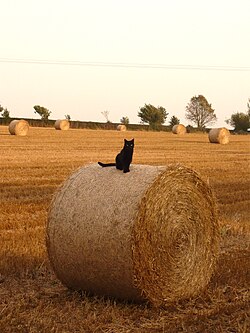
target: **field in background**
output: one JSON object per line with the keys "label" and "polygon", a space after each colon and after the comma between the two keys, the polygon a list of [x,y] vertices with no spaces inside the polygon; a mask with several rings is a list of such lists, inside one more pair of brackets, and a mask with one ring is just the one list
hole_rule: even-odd
{"label": "field in background", "polygon": [[[189,134],[182,136],[161,132],[129,132],[82,130],[57,131],[51,128],[30,128],[29,135],[25,137],[10,136],[6,126],[0,126],[0,312],[0,332],[127,332],[191,332],[248,332],[250,325],[249,321],[250,240],[250,136],[231,136],[231,142],[227,145],[210,144],[206,134]],[[181,163],[196,170],[212,187],[218,200],[221,234],[221,252],[217,269],[207,289],[197,298],[169,305],[168,309],[155,309],[146,304],[139,305],[92,297],[69,291],[56,279],[48,263],[45,244],[45,228],[47,213],[53,194],[61,183],[77,168],[87,163],[95,163],[99,160],[104,162],[112,161],[123,145],[123,138],[135,138],[134,164],[165,165],[171,163]]]}

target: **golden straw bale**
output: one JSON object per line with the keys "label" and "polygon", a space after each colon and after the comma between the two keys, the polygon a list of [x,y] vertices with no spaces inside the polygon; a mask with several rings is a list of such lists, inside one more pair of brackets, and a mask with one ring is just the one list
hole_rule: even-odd
{"label": "golden straw bale", "polygon": [[70,124],[68,120],[67,119],[63,119],[63,120],[58,119],[58,121],[57,119],[54,126],[56,130],[68,130],[70,128]]}
{"label": "golden straw bale", "polygon": [[185,126],[181,124],[176,124],[178,125],[174,125],[172,128],[172,133],[175,134],[185,134],[187,131]]}
{"label": "golden straw bale", "polygon": [[222,128],[215,128],[210,130],[208,135],[210,143],[214,143],[225,144],[229,143],[230,138],[230,134],[229,130],[224,127]]}
{"label": "golden straw bale", "polygon": [[65,286],[75,290],[84,290],[92,294],[109,296],[121,299],[138,301],[148,300],[156,306],[161,306],[173,301],[188,298],[197,294],[207,285],[214,269],[218,251],[219,236],[216,205],[210,188],[194,171],[178,164],[165,167],[142,165],[131,165],[130,173],[125,174],[114,168],[101,168],[96,164],[91,164],[81,168],[70,176],[58,191],[51,204],[47,225],[47,248],[50,261],[57,276]]}
{"label": "golden straw bale", "polygon": [[117,126],[117,130],[120,131],[126,131],[127,127],[126,129],[126,125],[122,124],[120,124]]}
{"label": "golden straw bale", "polygon": [[11,135],[26,136],[28,133],[29,129],[29,125],[27,121],[25,120],[14,120],[10,122],[9,127],[9,132]]}

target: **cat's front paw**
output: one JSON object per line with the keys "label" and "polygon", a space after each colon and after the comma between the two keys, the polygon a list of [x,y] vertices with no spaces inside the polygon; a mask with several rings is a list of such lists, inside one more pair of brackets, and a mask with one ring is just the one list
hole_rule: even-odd
{"label": "cat's front paw", "polygon": [[130,172],[130,170],[128,169],[124,169],[123,172],[124,173]]}

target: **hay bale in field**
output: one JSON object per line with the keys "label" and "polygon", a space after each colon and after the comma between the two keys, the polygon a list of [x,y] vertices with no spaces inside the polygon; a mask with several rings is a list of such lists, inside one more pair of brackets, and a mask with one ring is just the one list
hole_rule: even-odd
{"label": "hay bale in field", "polygon": [[27,121],[23,120],[14,120],[10,122],[9,127],[9,132],[11,135],[26,136],[28,133],[29,129],[29,125]]}
{"label": "hay bale in field", "polygon": [[229,143],[230,138],[230,134],[229,130],[224,127],[222,128],[215,128],[210,130],[208,135],[210,143],[214,143],[225,144]]}
{"label": "hay bale in field", "polygon": [[74,290],[84,290],[93,294],[102,295],[131,300],[148,300],[157,306],[196,295],[206,286],[214,269],[218,248],[218,230],[217,213],[213,195],[209,187],[194,171],[180,165],[171,165],[167,167],[161,167],[142,165],[132,165],[130,173],[124,174],[115,168],[101,168],[96,164],[90,164],[73,173],[58,191],[52,202],[47,222],[47,248],[50,261],[57,276],[65,285]]}
{"label": "hay bale in field", "polygon": [[126,131],[127,127],[126,129],[126,125],[122,124],[120,124],[117,126],[117,130],[120,131]]}
{"label": "hay bale in field", "polygon": [[63,119],[63,120],[58,119],[58,121],[57,119],[54,126],[56,130],[68,130],[70,128],[70,124],[68,120],[67,119]]}
{"label": "hay bale in field", "polygon": [[185,134],[187,131],[185,126],[181,124],[176,124],[178,125],[174,125],[172,128],[172,133],[175,134]]}

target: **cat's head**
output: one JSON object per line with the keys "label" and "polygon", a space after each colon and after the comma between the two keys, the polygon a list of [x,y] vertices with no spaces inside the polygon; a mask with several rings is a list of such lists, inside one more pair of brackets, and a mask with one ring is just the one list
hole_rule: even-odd
{"label": "cat's head", "polygon": [[130,140],[128,140],[124,139],[124,147],[126,147],[132,149],[134,148],[134,139]]}

